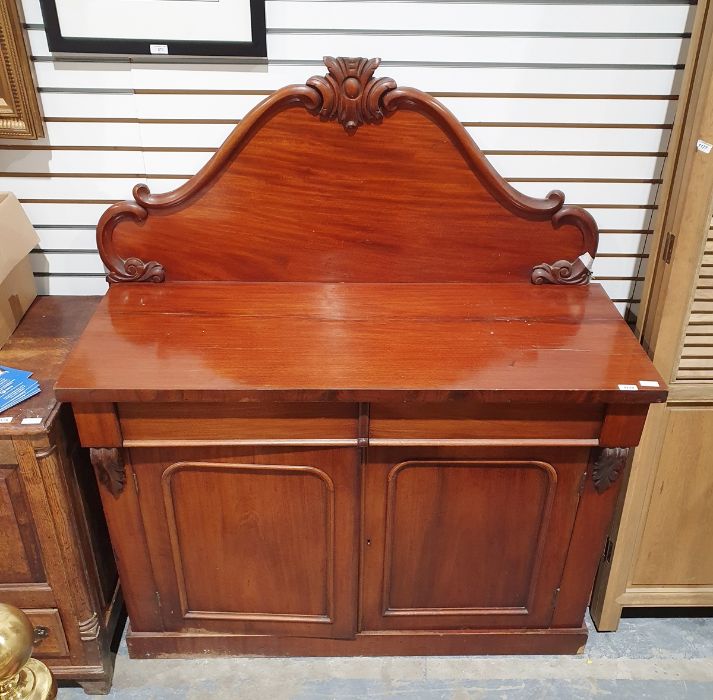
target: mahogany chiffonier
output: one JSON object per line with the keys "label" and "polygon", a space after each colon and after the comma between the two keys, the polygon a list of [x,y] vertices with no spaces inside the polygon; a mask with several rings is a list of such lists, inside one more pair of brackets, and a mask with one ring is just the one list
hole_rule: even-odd
{"label": "mahogany chiffonier", "polygon": [[109,646],[121,617],[122,606],[116,568],[95,480],[91,472],[88,451],[80,447],[70,407],[56,402],[52,388],[67,353],[97,306],[97,297],[37,297],[9,341],[0,350],[0,365],[27,369],[40,383],[41,393],[0,414],[0,601],[22,608],[36,629],[33,655],[49,666],[57,679],[78,681],[89,694],[105,694],[111,686],[114,662]]}
{"label": "mahogany chiffonier", "polygon": [[98,243],[111,286],[57,380],[57,396],[72,403],[82,443],[90,449],[130,614],[129,650],[132,657],[211,654],[351,655],[578,652],[587,640],[583,619],[629,447],[637,445],[650,403],[666,399],[664,383],[599,285],[587,285],[599,235],[593,218],[554,190],[545,200],[524,196],[502,180],[452,114],[428,94],[373,76],[379,60],[327,58],[328,75],[278,90],[248,114],[200,172],[173,192],[158,195],[138,184],[130,201],[111,206],[98,223]]}

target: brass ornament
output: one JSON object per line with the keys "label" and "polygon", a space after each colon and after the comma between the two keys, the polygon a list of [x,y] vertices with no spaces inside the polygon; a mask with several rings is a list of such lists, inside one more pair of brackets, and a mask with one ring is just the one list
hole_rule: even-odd
{"label": "brass ornament", "polygon": [[0,603],[0,700],[51,700],[56,698],[57,690],[55,681],[50,671],[41,661],[31,658],[35,634],[33,627],[28,617],[22,610],[10,605]]}

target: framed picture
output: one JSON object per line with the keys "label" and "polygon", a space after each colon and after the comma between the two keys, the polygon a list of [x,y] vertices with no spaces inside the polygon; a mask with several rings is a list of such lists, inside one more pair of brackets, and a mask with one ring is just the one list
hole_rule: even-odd
{"label": "framed picture", "polygon": [[168,56],[266,57],[265,0],[40,0],[50,51],[60,53],[124,54]]}
{"label": "framed picture", "polygon": [[24,39],[20,17],[14,0],[0,0],[0,138],[36,139],[43,136],[42,120],[33,79],[32,71]]}

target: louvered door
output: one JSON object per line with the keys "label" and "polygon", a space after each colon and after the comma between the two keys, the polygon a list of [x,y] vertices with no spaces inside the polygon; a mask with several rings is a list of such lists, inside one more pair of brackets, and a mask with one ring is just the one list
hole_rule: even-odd
{"label": "louvered door", "polygon": [[711,220],[708,230],[695,288],[693,292],[691,307],[683,340],[681,354],[676,375],[676,381],[685,382],[713,382],[713,220]]}

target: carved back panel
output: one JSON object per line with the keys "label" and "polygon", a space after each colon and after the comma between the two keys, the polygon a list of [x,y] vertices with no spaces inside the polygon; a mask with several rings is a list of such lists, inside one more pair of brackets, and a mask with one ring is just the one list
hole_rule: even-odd
{"label": "carved back panel", "polygon": [[591,216],[583,210],[565,206],[563,193],[553,192],[544,200],[519,194],[498,175],[454,116],[432,97],[411,88],[398,89],[392,80],[372,78],[377,59],[325,59],[331,73],[325,78],[315,77],[303,86],[291,86],[274,93],[243,120],[212,159],[194,178],[173,192],[154,196],[141,184],[134,189],[135,201],[112,206],[99,221],[98,244],[112,281],[213,280],[253,281],[382,282],[456,281],[481,282],[518,281],[584,283],[590,276],[579,255],[596,255],[597,229]]}

